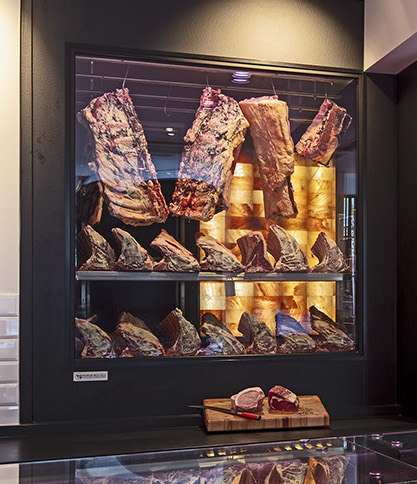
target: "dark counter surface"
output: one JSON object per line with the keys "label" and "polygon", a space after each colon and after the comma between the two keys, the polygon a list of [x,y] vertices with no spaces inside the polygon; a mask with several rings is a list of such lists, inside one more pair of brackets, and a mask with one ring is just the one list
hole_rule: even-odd
{"label": "dark counter surface", "polygon": [[185,427],[177,428],[137,430],[119,432],[63,434],[44,432],[40,435],[34,431],[25,435],[17,435],[0,438],[0,464],[22,462],[27,462],[119,454],[128,454],[200,447],[207,447],[293,440],[308,438],[319,438],[339,436],[350,436],[375,433],[406,431],[417,431],[417,422],[406,418],[394,416],[344,420],[334,420],[329,428],[321,428],[282,430],[277,431],[213,433],[209,434],[201,427]]}

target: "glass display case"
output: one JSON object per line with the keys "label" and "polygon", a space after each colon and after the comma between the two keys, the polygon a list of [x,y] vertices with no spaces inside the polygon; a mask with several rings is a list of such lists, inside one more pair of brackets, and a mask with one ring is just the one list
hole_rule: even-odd
{"label": "glass display case", "polygon": [[[316,484],[399,483],[411,483],[417,481],[417,468],[415,464],[406,463],[366,446],[365,440],[375,438],[371,436],[361,436],[290,441],[194,449],[126,455],[119,455],[23,464],[17,465],[19,477],[15,482],[72,482],[88,484],[97,483],[156,483],[163,484],[214,483],[271,483]],[[10,474],[10,466],[0,466],[0,482],[11,482],[10,478],[2,477]],[[406,433],[405,437],[415,438],[414,434]]]}
{"label": "glass display case", "polygon": [[76,55],[74,91],[74,147],[73,180],[74,276],[75,358],[236,357],[309,353],[357,353],[361,348],[357,290],[358,270],[358,78],[352,75],[305,72],[293,69],[261,69],[193,63],[138,61],[116,57]]}

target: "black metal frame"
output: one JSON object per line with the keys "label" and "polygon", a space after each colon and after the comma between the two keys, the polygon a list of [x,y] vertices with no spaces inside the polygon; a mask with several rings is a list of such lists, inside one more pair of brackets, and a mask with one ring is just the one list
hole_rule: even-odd
{"label": "black metal frame", "polygon": [[[71,222],[66,227],[69,244],[68,274],[71,281],[75,281],[75,272],[74,255],[75,251],[74,224],[74,203],[75,157],[74,153],[75,139],[74,129],[75,121],[74,100],[75,86],[75,59],[77,55],[88,55],[104,57],[120,57],[125,59],[176,64],[201,65],[209,67],[215,65],[219,67],[231,67],[239,69],[250,68],[281,72],[292,72],[300,74],[307,74],[321,75],[328,72],[333,77],[343,77],[348,76],[357,81],[356,112],[360,114],[363,110],[363,98],[361,91],[363,84],[363,76],[355,71],[326,71],[315,69],[307,70],[287,65],[283,66],[278,64],[271,66],[254,62],[231,59],[211,58],[209,63],[205,58],[197,56],[136,51],[126,55],[122,52],[117,50],[118,54],[110,55],[107,49],[67,45],[67,64],[68,68],[66,110],[69,114],[66,118],[67,126],[67,152],[69,156],[66,163],[67,171],[67,178],[66,197],[68,202],[65,220]],[[226,361],[252,359],[259,358],[266,361],[299,359],[301,361],[309,361],[314,357],[325,361],[335,359],[353,359],[360,360],[364,358],[364,348],[362,336],[365,332],[363,326],[365,319],[358,290],[358,299],[355,304],[356,308],[355,322],[358,332],[358,352],[333,354],[329,353],[289,355],[237,355],[232,357],[218,356],[176,357],[166,357],[156,359],[152,357],[143,357],[139,359],[121,358],[111,361],[104,359],[77,359],[72,351],[70,357],[71,366],[76,370],[106,369],[113,366],[119,366],[135,367],[139,364],[150,364],[157,366],[171,365],[184,359],[184,364],[194,364],[198,361],[207,362],[207,360]],[[67,302],[69,322],[74,321],[74,286],[70,284]],[[363,197],[358,182],[358,207],[357,226],[362,227],[362,212],[360,203]],[[356,167],[359,179],[359,163],[361,120],[358,121],[356,137],[358,144]],[[362,265],[358,263],[356,275],[359,284],[363,276]],[[363,247],[362,241],[359,234],[356,241],[358,251],[358,255],[362,253]],[[71,323],[67,325],[70,330],[68,341],[74,341],[74,327]]]}
{"label": "black metal frame", "polygon": [[[347,368],[353,368],[350,378],[354,378],[356,387],[353,391],[352,401],[357,402],[352,410],[348,408],[350,404],[336,398],[337,404],[330,397],[332,389],[323,390],[325,403],[329,397],[328,408],[336,415],[368,414],[379,411],[368,406],[372,404],[365,398],[360,387],[366,383],[368,377],[360,376],[369,356],[367,335],[368,331],[366,284],[367,243],[366,230],[366,152],[366,95],[363,75],[357,70],[262,62],[218,57],[108,48],[74,44],[67,44],[66,49],[66,70],[73,71],[75,53],[128,57],[144,60],[178,63],[204,64],[297,72],[307,74],[329,74],[337,76],[349,75],[358,79],[358,111],[360,118],[358,124],[358,176],[359,180],[357,252],[358,268],[358,313],[360,350],[359,354],[337,354],[277,356],[258,356],[225,358],[221,357],[175,358],[144,360],[122,359],[110,362],[113,370],[127,375],[115,375],[123,380],[128,378],[131,384],[138,379],[128,375],[131,368],[148,370],[150,379],[163,373],[196,379],[202,378],[201,385],[210,384],[210,374],[205,371],[209,359],[212,372],[222,371],[225,382],[218,387],[217,391],[230,393],[239,382],[264,386],[265,368],[272,372],[288,372],[282,383],[298,377],[302,386],[309,386],[303,373],[307,364],[316,375],[327,370],[329,379],[335,381]],[[35,200],[31,191],[34,182],[34,194],[39,188],[32,172],[36,151],[34,140],[36,133],[34,128],[33,101],[37,94],[33,86],[32,33],[26,23],[22,31],[25,38],[22,61],[22,66],[30,77],[22,78],[22,185],[22,233],[21,254],[22,258],[21,281],[21,422],[28,423],[35,420],[48,421],[55,419],[82,421],[82,411],[73,409],[70,404],[72,396],[69,385],[57,383],[56,388],[46,388],[42,376],[46,354],[41,354],[39,347],[33,347],[41,342],[33,324],[39,316],[39,308],[33,306],[33,302],[38,297],[40,288],[35,288],[36,271],[33,267],[36,250],[42,242],[33,214]],[[73,254],[74,244],[72,234],[73,220],[69,217],[73,190],[72,170],[74,129],[73,94],[73,75],[66,75],[65,84],[66,97],[65,176],[65,232],[66,254]],[[58,367],[53,369],[55,376],[68,379],[74,369],[109,369],[108,360],[92,360],[74,361],[70,345],[64,346],[65,355],[49,363]],[[67,256],[65,263],[65,280],[60,279],[60,275],[54,276],[56,284],[64,283],[66,315],[62,323],[62,314],[53,316],[60,318],[61,329],[67,332],[64,340],[71,341],[72,325],[65,325],[72,310],[73,286],[73,263]],[[175,416],[171,422],[196,422],[192,417],[183,415],[187,412],[184,402],[190,403],[186,393],[186,386],[178,390],[178,400],[171,410]],[[139,411],[147,419],[152,416],[154,423],[171,421],[164,416],[168,411],[161,406],[153,408],[146,417],[146,406],[142,406]],[[81,408],[90,412],[84,420],[104,418],[118,420],[109,403],[108,407],[95,413],[85,405]],[[62,408],[56,413],[47,408],[47,398],[39,397],[42,388],[51,396],[62,391],[58,399]],[[386,412],[389,407],[395,413],[395,399],[377,402]],[[76,387],[77,400],[85,398],[87,394],[82,387]],[[96,394],[96,401],[104,396],[95,383],[92,391]],[[143,426],[143,421],[132,416],[131,421]],[[197,391],[192,398],[200,399],[201,392]],[[155,389],[160,390],[162,382],[156,382]],[[235,381],[233,389],[226,382]],[[49,378],[47,385],[54,381]],[[58,324],[55,320],[49,324]],[[46,300],[43,294],[40,299]]]}

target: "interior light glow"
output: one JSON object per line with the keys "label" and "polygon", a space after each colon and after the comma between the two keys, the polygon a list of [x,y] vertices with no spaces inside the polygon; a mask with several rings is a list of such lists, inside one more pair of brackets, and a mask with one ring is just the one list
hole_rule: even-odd
{"label": "interior light glow", "polygon": [[175,136],[175,133],[173,132],[168,132],[166,133],[170,136]]}
{"label": "interior light glow", "polygon": [[232,75],[232,83],[239,84],[245,84],[249,83],[251,77],[251,73],[247,71],[235,71]]}
{"label": "interior light glow", "polygon": [[172,132],[175,130],[171,127],[166,127],[165,130],[166,128],[166,132],[169,132],[167,133]]}

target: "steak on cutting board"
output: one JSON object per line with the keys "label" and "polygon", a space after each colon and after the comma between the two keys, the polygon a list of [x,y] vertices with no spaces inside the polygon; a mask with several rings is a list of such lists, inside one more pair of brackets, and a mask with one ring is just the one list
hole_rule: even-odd
{"label": "steak on cutting board", "polygon": [[89,164],[92,170],[96,172],[102,183],[110,214],[118,218],[127,224],[135,226],[149,225],[155,222],[164,223],[168,215],[168,209],[149,152],[144,132],[127,89],[116,89],[116,92],[110,92],[92,100],[89,104],[77,114],[77,119],[88,131],[90,138],[91,152],[92,158]]}
{"label": "steak on cutting board", "polygon": [[191,128],[187,132],[184,139],[186,143],[183,153],[175,189],[169,211],[174,215],[202,221],[208,221],[212,219],[215,213],[227,209],[229,205],[230,189],[235,166],[246,131],[249,124],[243,115],[238,103],[232,98],[224,95],[221,91],[206,87],[202,94],[196,116]]}
{"label": "steak on cutting board", "polygon": [[296,146],[296,151],[302,156],[306,157],[311,160],[322,164],[327,165],[336,149],[338,148],[341,136],[344,134],[350,125],[352,119],[345,109],[339,106],[334,102],[329,99],[325,99],[320,107],[319,111]]}
{"label": "steak on cutting board", "polygon": [[264,97],[246,99],[238,103],[250,125],[250,130],[253,141],[260,172],[264,200],[265,218],[277,221],[283,217],[289,218],[296,217],[298,212],[293,193],[290,177],[294,170],[294,145],[291,135],[288,107],[286,102],[278,100],[278,96],[262,96]]}

